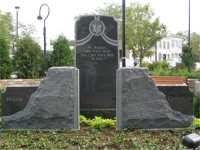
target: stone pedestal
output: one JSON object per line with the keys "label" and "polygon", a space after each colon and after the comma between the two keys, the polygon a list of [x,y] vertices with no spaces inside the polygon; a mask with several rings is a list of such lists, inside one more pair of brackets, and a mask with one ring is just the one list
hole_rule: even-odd
{"label": "stone pedestal", "polygon": [[168,103],[164,94],[158,90],[155,84],[153,79],[148,75],[148,68],[121,68],[117,70],[117,104],[116,108],[117,114],[116,112],[117,120],[117,129],[128,127],[139,128],[180,128],[189,127],[193,122],[193,116],[185,115],[177,111],[171,109]]}
{"label": "stone pedestal", "polygon": [[2,122],[3,128],[12,129],[33,129],[37,128],[50,129],[60,128],[75,129],[79,129],[79,86],[78,88],[79,82],[79,70],[73,67],[53,67],[48,70],[47,75],[41,82],[37,90],[31,96],[25,108],[21,111],[9,116],[2,116]]}

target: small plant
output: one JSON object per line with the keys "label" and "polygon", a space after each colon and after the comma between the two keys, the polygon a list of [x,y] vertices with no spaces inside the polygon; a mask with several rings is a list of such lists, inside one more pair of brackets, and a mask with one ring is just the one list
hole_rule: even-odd
{"label": "small plant", "polygon": [[111,127],[115,126],[115,120],[109,119],[104,119],[100,117],[96,117],[93,119],[92,120],[91,126],[96,129],[101,129],[107,127]]}
{"label": "small plant", "polygon": [[80,124],[83,125],[91,125],[91,120],[86,118],[85,116],[81,115],[80,116]]}
{"label": "small plant", "polygon": [[194,100],[194,114],[196,118],[200,118],[200,94],[196,96]]}
{"label": "small plant", "polygon": [[88,125],[92,127],[93,128],[97,129],[101,129],[107,127],[111,127],[115,126],[116,120],[110,119],[104,119],[100,117],[96,117],[91,120],[86,118],[87,117],[85,117],[81,115],[80,116],[80,124],[83,125]]}
{"label": "small plant", "polygon": [[197,130],[198,129],[200,128],[200,119],[196,118],[194,118],[194,126]]}

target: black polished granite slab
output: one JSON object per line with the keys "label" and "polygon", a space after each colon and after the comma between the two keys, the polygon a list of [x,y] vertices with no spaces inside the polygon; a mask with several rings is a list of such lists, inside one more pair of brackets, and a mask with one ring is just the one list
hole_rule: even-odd
{"label": "black polished granite slab", "polygon": [[5,92],[2,93],[2,116],[8,116],[13,114],[19,111],[23,110],[28,102],[31,95],[32,94],[37,90],[38,86],[26,85],[22,85],[24,86],[11,86],[7,87]]}
{"label": "black polished granite slab", "polygon": [[76,21],[75,52],[75,66],[79,69],[80,75],[80,108],[81,114],[85,113],[84,114],[90,117],[90,113],[92,117],[96,112],[99,116],[104,113],[108,115],[114,112],[115,117],[116,101],[116,71],[119,65],[118,42],[118,23],[113,16],[82,16]]}
{"label": "black polished granite slab", "polygon": [[169,104],[171,108],[182,113],[183,114],[188,115],[192,115],[194,114],[193,109],[193,92],[190,91],[188,85],[180,85],[176,84],[178,85],[157,85],[158,89],[163,93],[164,93]]}

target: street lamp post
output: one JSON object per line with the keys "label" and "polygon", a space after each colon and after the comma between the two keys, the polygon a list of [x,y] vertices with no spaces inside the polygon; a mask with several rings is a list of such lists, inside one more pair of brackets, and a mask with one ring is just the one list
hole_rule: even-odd
{"label": "street lamp post", "polygon": [[43,29],[44,33],[43,32],[44,38],[44,50],[45,64],[45,68],[46,66],[46,29],[45,22],[48,16],[49,16],[50,10],[48,5],[46,4],[42,4],[39,10],[39,16],[37,18],[38,20],[42,20],[43,19],[41,15],[41,10],[42,6],[46,5],[48,9],[48,13],[44,20],[44,25]]}
{"label": "street lamp post", "polygon": [[16,12],[16,40],[18,37],[18,12],[20,8],[19,6],[15,6]]}
{"label": "street lamp post", "polygon": [[126,56],[126,40],[125,42],[126,38],[125,35],[126,37],[125,28],[125,7],[126,9],[125,4],[125,0],[122,0],[122,29],[123,27],[122,34],[122,47],[123,53],[122,51],[123,55],[122,59],[123,57],[122,62],[122,67],[126,67],[126,58],[125,60]]}
{"label": "street lamp post", "polygon": [[188,45],[190,48],[190,0],[189,1],[189,5],[188,18]]}

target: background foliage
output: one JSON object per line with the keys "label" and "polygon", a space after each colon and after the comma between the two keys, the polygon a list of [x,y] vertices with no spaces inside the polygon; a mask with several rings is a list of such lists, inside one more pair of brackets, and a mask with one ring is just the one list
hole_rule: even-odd
{"label": "background foliage", "polygon": [[[127,49],[133,52],[133,57],[139,57],[140,59],[140,65],[142,64],[142,60],[146,57],[151,56],[153,52],[151,48],[155,46],[156,42],[160,40],[165,36],[166,36],[166,27],[164,24],[160,23],[160,19],[159,18],[155,18],[155,14],[153,9],[151,8],[149,4],[143,5],[142,5],[138,2],[134,2],[136,3],[130,3],[126,8],[126,45]],[[122,11],[121,4],[117,4],[117,3],[112,2],[110,3],[104,3],[104,7],[96,9],[96,13],[106,15],[110,15],[115,16],[117,20],[122,20]],[[120,30],[120,37],[122,37],[122,25],[121,23]]]}
{"label": "background foliage", "polygon": [[[198,94],[194,99],[194,114],[196,118],[200,118],[200,94]],[[200,126],[200,120],[199,122],[199,128]]]}
{"label": "background foliage", "polygon": [[6,37],[0,34],[0,79],[7,79],[9,78],[12,71],[12,66],[11,59],[9,57],[9,41],[5,38]]}
{"label": "background foliage", "polygon": [[63,35],[60,35],[53,43],[53,49],[54,49],[50,55],[50,66],[73,66],[74,62],[73,55],[73,51],[71,51],[70,46],[69,40]]}
{"label": "background foliage", "polygon": [[43,55],[40,47],[30,36],[26,35],[26,36],[18,40],[17,45],[17,51],[13,54],[15,54],[13,62],[14,68],[19,79],[20,78],[25,79],[34,78],[38,78],[41,70],[42,68],[42,63]]}
{"label": "background foliage", "polygon": [[182,53],[184,54],[181,55],[182,61],[188,69],[188,72],[192,71],[191,70],[196,68],[195,63],[195,56],[193,52],[192,51],[192,47],[191,49],[188,45],[184,45],[182,49]]}

